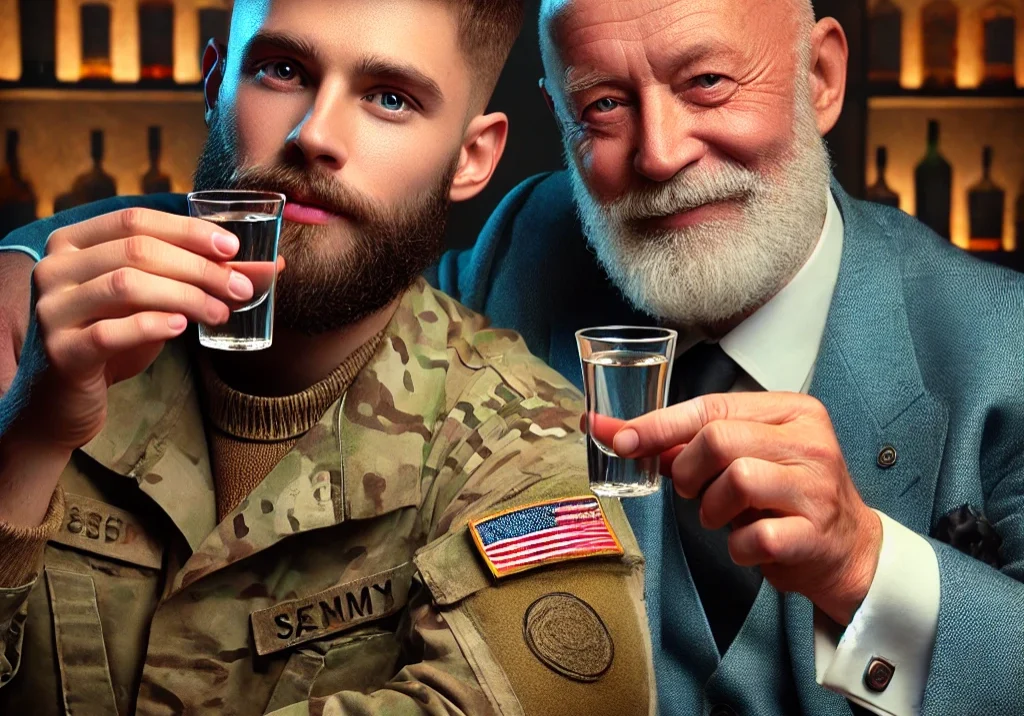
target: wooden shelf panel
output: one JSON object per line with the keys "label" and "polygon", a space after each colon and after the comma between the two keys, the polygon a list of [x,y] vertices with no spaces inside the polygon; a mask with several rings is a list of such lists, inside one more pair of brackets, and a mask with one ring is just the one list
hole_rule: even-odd
{"label": "wooden shelf panel", "polygon": [[35,101],[52,103],[107,102],[167,103],[195,102],[200,104],[204,101],[202,91],[190,86],[189,90],[141,88],[135,85],[117,87],[89,88],[74,87],[70,88],[0,88],[0,102],[16,102]]}

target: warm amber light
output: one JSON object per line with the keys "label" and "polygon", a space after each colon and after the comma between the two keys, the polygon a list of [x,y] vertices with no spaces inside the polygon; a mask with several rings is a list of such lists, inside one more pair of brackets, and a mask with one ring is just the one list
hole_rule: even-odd
{"label": "warm amber light", "polygon": [[21,76],[21,55],[17,0],[0,0],[0,80],[15,81]]}
{"label": "warm amber light", "polygon": [[[993,0],[955,0],[960,11],[957,38],[957,87],[964,89],[975,88],[981,84],[984,75],[983,32],[982,12]],[[923,83],[923,42],[921,21],[922,9],[930,0],[894,0],[903,12],[901,85],[907,89],[919,89]],[[1003,0],[1016,10],[1017,26],[1016,76],[1017,86],[1024,88],[1024,0]]]}

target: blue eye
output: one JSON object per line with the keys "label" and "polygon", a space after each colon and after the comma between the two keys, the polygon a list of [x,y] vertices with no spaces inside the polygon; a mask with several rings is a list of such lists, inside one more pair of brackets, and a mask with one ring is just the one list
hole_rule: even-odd
{"label": "blue eye", "polygon": [[705,74],[697,78],[697,81],[700,86],[706,89],[712,88],[720,83],[722,79],[722,76],[714,74]]}
{"label": "blue eye", "polygon": [[380,105],[385,109],[389,111],[398,112],[405,108],[406,103],[404,99],[394,93],[381,93],[379,96]]}
{"label": "blue eye", "polygon": [[595,109],[599,112],[610,112],[618,106],[618,102],[610,98],[603,98],[594,103]]}

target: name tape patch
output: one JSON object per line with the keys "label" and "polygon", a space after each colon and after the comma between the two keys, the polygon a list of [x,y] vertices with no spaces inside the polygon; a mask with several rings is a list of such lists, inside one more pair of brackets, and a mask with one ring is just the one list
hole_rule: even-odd
{"label": "name tape patch", "polygon": [[128,512],[88,497],[66,493],[64,520],[60,529],[49,541],[59,544],[139,566],[155,569],[162,567],[163,546],[148,533],[140,521]]}
{"label": "name tape patch", "polygon": [[625,552],[596,497],[588,496],[547,501],[515,508],[493,515],[470,521],[470,529],[474,542],[494,576],[499,578],[545,565],[569,560],[600,556],[620,556]]}
{"label": "name tape patch", "polygon": [[367,622],[383,618],[399,611],[406,606],[415,565],[406,563],[388,570],[338,585],[308,596],[279,603],[269,608],[252,612],[250,617],[257,653],[262,656],[289,648],[295,645],[345,631]]}

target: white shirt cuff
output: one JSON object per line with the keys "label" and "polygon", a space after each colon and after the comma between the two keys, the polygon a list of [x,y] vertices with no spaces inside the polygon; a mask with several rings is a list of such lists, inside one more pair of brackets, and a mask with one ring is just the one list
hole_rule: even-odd
{"label": "white shirt cuff", "polygon": [[[939,615],[940,585],[937,556],[927,540],[875,509],[881,520],[883,536],[878,566],[867,596],[844,633],[841,627],[817,609],[814,614],[814,634],[816,679],[819,684],[882,716],[916,716],[920,712],[928,677]],[[865,675],[869,665],[875,658],[884,660],[895,667],[890,681],[883,691],[873,691],[866,686]]]}

